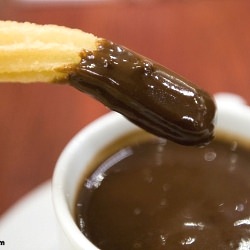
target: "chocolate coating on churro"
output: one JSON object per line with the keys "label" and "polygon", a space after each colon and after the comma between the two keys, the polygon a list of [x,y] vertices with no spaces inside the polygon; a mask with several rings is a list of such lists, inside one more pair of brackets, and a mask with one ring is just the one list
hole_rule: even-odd
{"label": "chocolate coating on churro", "polygon": [[69,80],[70,84],[81,91],[88,93],[110,108],[122,114],[134,123],[146,130],[154,134],[184,145],[198,145],[205,144],[213,138],[214,119],[216,108],[212,97],[207,93],[182,77],[154,62],[124,47],[108,41],[104,39],[99,39],[97,50],[91,51],[83,51],[81,57],[81,62],[69,75]]}

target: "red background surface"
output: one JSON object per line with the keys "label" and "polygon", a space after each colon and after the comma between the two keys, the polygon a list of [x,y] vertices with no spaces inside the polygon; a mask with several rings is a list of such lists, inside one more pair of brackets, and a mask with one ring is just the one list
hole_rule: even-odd
{"label": "red background surface", "polygon": [[[207,0],[173,1],[144,1],[115,1],[118,3],[72,4],[51,4],[27,3],[4,1],[0,1],[0,18],[4,20],[29,21],[42,24],[51,23],[82,29],[126,46],[159,62],[206,89],[212,94],[224,91],[239,94],[250,103],[250,82],[249,78],[250,66],[250,0],[221,0],[211,1]],[[61,151],[73,135],[86,125],[109,110],[101,104],[88,96],[68,86],[34,84],[30,85],[12,84],[0,84],[0,215],[10,207],[18,199],[38,185],[51,178],[56,161]]]}

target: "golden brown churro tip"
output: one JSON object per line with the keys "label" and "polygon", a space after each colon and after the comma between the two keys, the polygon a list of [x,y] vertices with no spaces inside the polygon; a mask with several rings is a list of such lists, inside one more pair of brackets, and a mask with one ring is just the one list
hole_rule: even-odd
{"label": "golden brown churro tip", "polygon": [[25,83],[34,82],[59,82],[67,78],[67,70],[66,72],[62,70],[72,65],[76,65],[81,61],[80,52],[83,50],[94,50],[96,47],[96,43],[97,37],[91,34],[78,29],[74,29],[62,26],[47,24],[49,25],[40,25],[28,22],[0,21],[0,82],[21,82]]}

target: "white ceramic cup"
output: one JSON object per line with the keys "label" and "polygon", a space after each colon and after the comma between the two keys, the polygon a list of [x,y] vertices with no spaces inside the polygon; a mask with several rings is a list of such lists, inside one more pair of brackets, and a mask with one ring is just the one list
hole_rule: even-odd
{"label": "white ceramic cup", "polygon": [[[60,231],[61,250],[65,249],[80,250],[86,249],[89,250],[98,250],[80,231],[74,221],[72,214],[76,193],[80,184],[82,177],[87,170],[90,162],[96,157],[98,157],[98,152],[116,139],[124,135],[133,130],[140,129],[118,114],[112,112],[98,119],[79,132],[69,143],[65,148],[59,158],[54,172],[52,184],[52,197]],[[243,99],[238,96],[231,94],[223,93],[215,96],[217,104],[217,115],[216,128],[243,138],[250,141],[250,107],[246,106]]]}

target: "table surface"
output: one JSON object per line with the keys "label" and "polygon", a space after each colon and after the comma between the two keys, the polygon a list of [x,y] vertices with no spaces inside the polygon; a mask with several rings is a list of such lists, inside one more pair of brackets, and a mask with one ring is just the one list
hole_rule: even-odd
{"label": "table surface", "polygon": [[[250,0],[186,1],[156,1],[115,1],[107,3],[103,1],[89,4],[85,2],[60,3],[32,1],[24,3],[20,0],[13,2],[0,0],[0,18],[4,20],[29,21],[43,24],[52,23],[81,29],[124,45],[155,60],[191,80],[212,94],[219,92],[231,92],[242,96],[250,104],[250,83],[249,79],[250,65]],[[0,215],[10,207],[14,202],[39,184],[52,177],[53,172],[56,161],[61,151],[73,135],[86,125],[109,110],[89,96],[78,91],[69,86],[34,84],[29,85],[13,84],[0,84],[0,210]]]}

